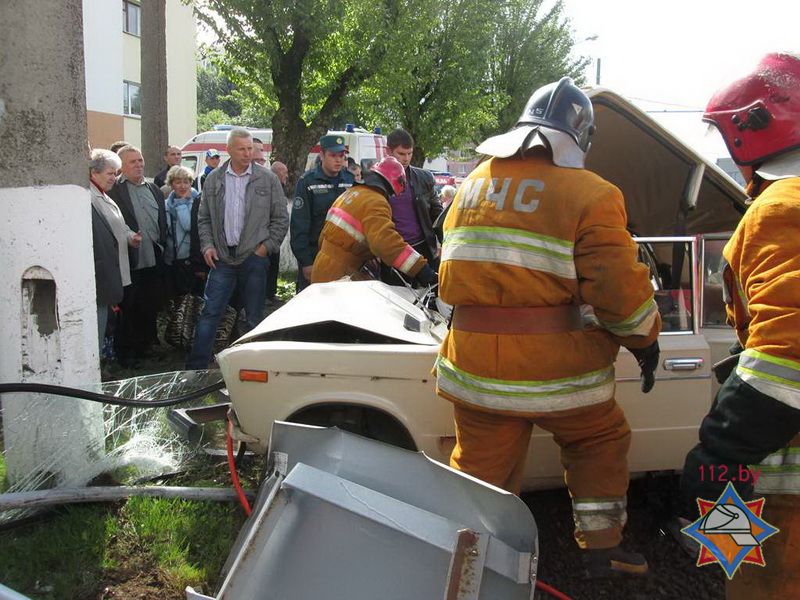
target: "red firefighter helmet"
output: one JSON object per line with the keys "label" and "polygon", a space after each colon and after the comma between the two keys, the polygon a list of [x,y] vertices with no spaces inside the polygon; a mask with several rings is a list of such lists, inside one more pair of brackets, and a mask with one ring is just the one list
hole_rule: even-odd
{"label": "red firefighter helmet", "polygon": [[388,156],[373,165],[370,169],[377,173],[385,179],[390,185],[396,194],[400,194],[406,187],[406,179],[404,169],[402,165],[397,159],[392,156]]}
{"label": "red firefighter helmet", "polygon": [[703,120],[714,124],[720,131],[734,161],[741,165],[758,165],[777,155],[800,147],[800,56],[787,53],[771,53],[762,58],[754,71],[716,92],[707,105]]}

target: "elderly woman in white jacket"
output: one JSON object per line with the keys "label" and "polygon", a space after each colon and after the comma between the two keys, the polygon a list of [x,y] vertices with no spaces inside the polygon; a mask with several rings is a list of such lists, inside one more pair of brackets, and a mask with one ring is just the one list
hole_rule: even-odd
{"label": "elderly woman in white jacket", "polygon": [[[138,248],[142,236],[128,227],[118,206],[106,193],[114,184],[117,172],[121,166],[120,158],[109,150],[96,149],[91,152],[91,159],[89,164],[90,178],[90,195],[93,208],[104,219],[114,236],[118,252],[117,261],[121,282],[123,287],[131,284],[128,247]],[[116,302],[108,302],[109,296],[103,285],[106,279],[100,273],[96,273],[98,312],[98,329],[101,346],[107,322],[109,306]],[[98,257],[96,256],[96,272],[98,269]],[[100,250],[95,248],[96,253]]]}

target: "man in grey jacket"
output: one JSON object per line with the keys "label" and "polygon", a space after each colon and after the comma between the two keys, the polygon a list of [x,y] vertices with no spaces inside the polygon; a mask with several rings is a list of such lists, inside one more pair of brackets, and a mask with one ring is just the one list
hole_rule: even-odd
{"label": "man in grey jacket", "polygon": [[267,272],[269,267],[269,254],[278,250],[288,228],[288,215],[282,189],[278,179],[268,168],[252,163],[253,139],[247,130],[233,129],[228,136],[227,149],[231,159],[208,175],[203,187],[203,193],[198,215],[198,225],[201,253],[210,270],[205,290],[205,305],[196,327],[193,345],[187,361],[187,369],[206,369],[211,358],[217,327],[231,296],[238,289],[245,308],[247,325],[252,330],[263,318]]}

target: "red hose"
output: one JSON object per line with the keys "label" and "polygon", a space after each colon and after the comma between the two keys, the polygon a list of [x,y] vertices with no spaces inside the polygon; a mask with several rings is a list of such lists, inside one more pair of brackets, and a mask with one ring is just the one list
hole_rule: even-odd
{"label": "red hose", "polygon": [[233,449],[233,421],[228,417],[227,433],[226,438],[227,460],[232,480],[233,486],[236,492],[240,502],[246,514],[250,517],[252,510],[249,501],[245,495],[240,483],[235,463]]}
{"label": "red hose", "polygon": [[537,579],[535,586],[537,588],[555,598],[562,600],[571,600],[571,598],[553,587]]}

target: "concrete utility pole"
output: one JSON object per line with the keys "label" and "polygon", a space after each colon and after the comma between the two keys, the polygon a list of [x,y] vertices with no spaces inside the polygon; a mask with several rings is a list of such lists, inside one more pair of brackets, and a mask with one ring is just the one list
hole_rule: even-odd
{"label": "concrete utility pole", "polygon": [[[47,383],[80,386],[99,380],[97,326],[88,171],[88,159],[81,0],[1,0],[0,5],[0,144],[4,154],[0,173],[0,299],[0,382]],[[30,486],[33,481],[44,484],[77,483],[70,476],[83,469],[103,450],[102,405],[31,394],[6,394],[1,399],[4,453],[12,486]]]}
{"label": "concrete utility pole", "polygon": [[163,168],[163,155],[169,142],[167,76],[166,21],[166,0],[142,0],[141,5],[142,22],[141,33],[141,107],[142,113],[141,126],[142,148],[144,158],[146,176],[153,177]]}

